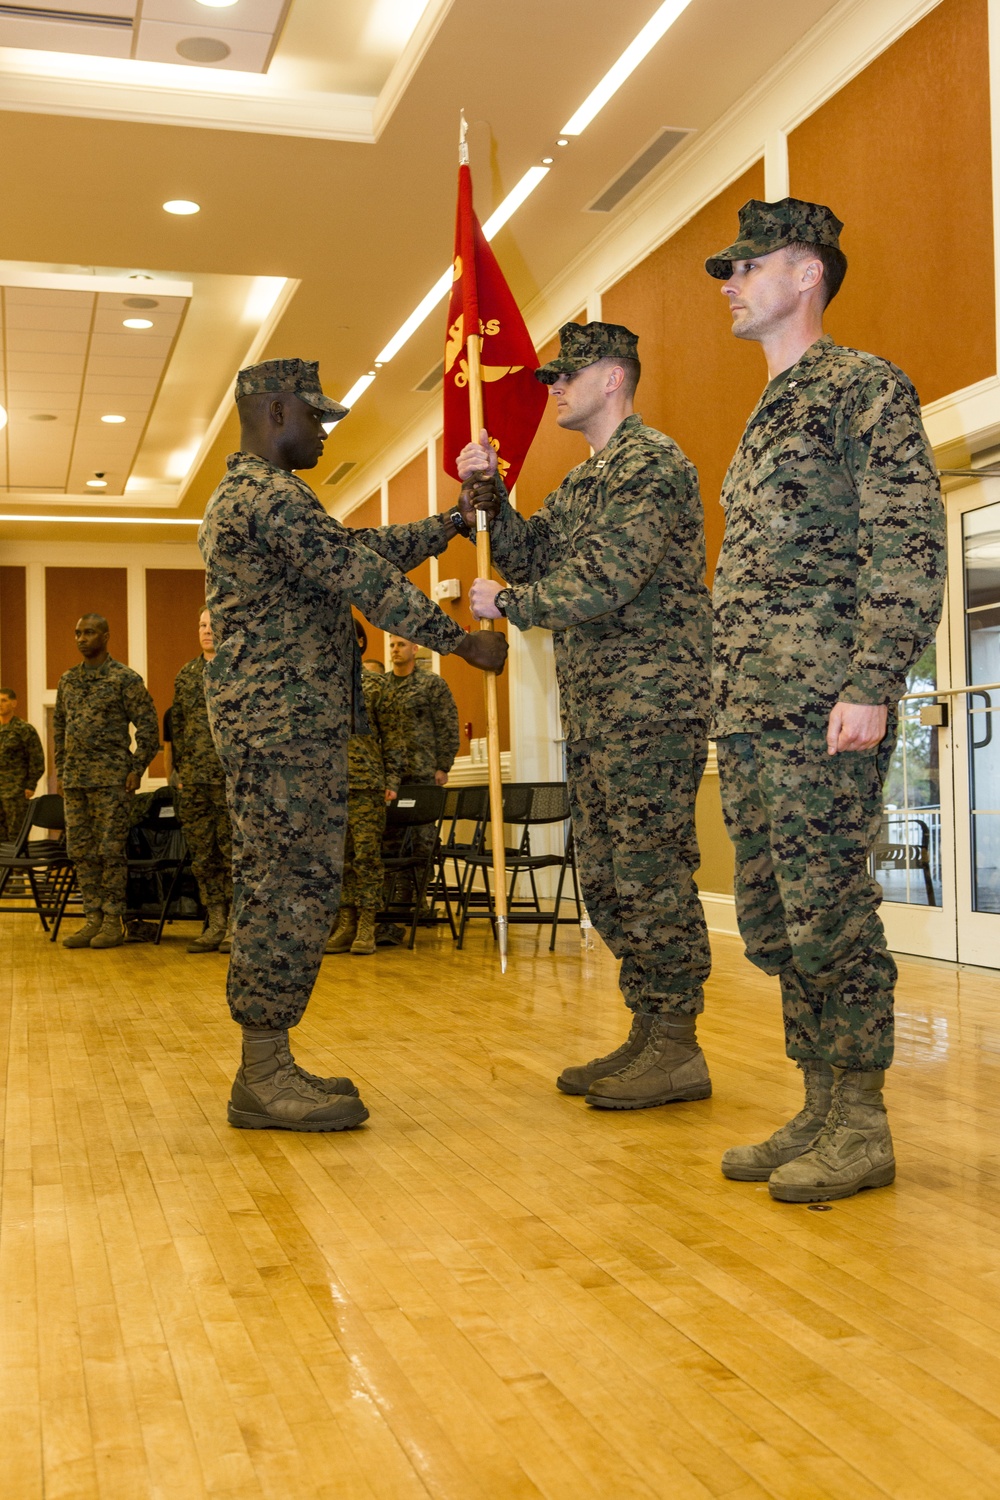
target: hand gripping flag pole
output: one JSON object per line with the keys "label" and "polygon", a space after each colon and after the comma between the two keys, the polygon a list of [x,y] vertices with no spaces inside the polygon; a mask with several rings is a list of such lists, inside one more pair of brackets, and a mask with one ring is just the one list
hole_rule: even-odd
{"label": "hand gripping flag pole", "polygon": [[[444,456],[446,469],[457,478],[456,457],[468,438],[478,444],[484,427],[498,456],[498,468],[509,489],[513,486],[545,406],[546,392],[533,377],[538,358],[518,309],[474,213],[464,112],[461,119],[459,181],[453,288],[449,304],[445,359],[444,400]],[[497,675],[487,671],[485,681],[495,918],[502,973],[506,973],[508,926],[507,887],[500,751]],[[490,578],[492,565],[489,525],[485,512],[478,510],[476,531],[477,575]],[[491,631],[494,622],[483,619],[479,628]],[[484,341],[489,348],[484,361]]]}

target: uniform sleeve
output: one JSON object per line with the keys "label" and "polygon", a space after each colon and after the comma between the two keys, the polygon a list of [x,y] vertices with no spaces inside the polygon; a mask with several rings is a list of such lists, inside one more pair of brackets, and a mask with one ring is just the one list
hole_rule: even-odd
{"label": "uniform sleeve", "polygon": [[849,417],[846,436],[847,456],[859,495],[858,571],[855,633],[849,668],[839,694],[841,701],[881,706],[895,702],[905,690],[906,673],[931,640],[941,615],[945,574],[945,522],[938,477],[924,429],[915,392],[905,381],[880,375],[865,384]]}
{"label": "uniform sleeve", "polygon": [[406,745],[405,724],[399,703],[382,694],[377,698],[375,713],[382,752],[386,788],[398,791],[402,776]]}
{"label": "uniform sleeve", "polygon": [[140,679],[128,682],[123,695],[129,718],[135,729],[136,747],[132,757],[133,770],[141,776],[160,748],[159,725],[154,703],[144,683]]}
{"label": "uniform sleeve", "polygon": [[[314,505],[304,504],[300,493],[271,489],[262,492],[267,526],[265,544],[299,572],[355,605],[366,618],[390,633],[399,634],[447,655],[454,651],[465,633],[399,571],[399,567],[359,539],[367,533],[350,531],[325,512],[317,499]],[[386,528],[373,534],[382,538],[398,528]],[[426,523],[413,523],[417,529]],[[405,566],[413,565],[404,557]]]}
{"label": "uniform sleeve", "polygon": [[185,747],[185,717],[183,699],[183,669],[175,677],[174,694],[170,712],[170,724],[173,770],[179,771],[184,759]]}
{"label": "uniform sleeve", "polygon": [[563,629],[623,607],[640,592],[656,571],[667,548],[675,521],[679,474],[658,459],[643,453],[619,463],[607,483],[606,502],[546,575],[525,586],[514,588],[507,616],[521,631],[539,625],[552,630]]}
{"label": "uniform sleeve", "polygon": [[63,690],[61,682],[57,689],[57,695],[53,719],[53,733],[55,762],[57,779],[61,780],[63,772],[65,745],[65,730],[66,716]]}
{"label": "uniform sleeve", "polygon": [[25,790],[33,790],[44,772],[44,753],[40,738],[33,725],[26,725],[28,733],[26,776]]}
{"label": "uniform sleeve", "polygon": [[455,701],[447,682],[439,675],[434,678],[436,684],[432,698],[435,739],[435,769],[445,773],[449,772],[457,754],[460,742],[458,716]]}
{"label": "uniform sleeve", "polygon": [[556,496],[550,495],[539,510],[528,518],[521,516],[511,504],[503,481],[497,480],[502,497],[501,507],[491,527],[491,544],[494,563],[505,579],[514,584],[530,583],[541,578],[550,570],[557,555],[558,532],[549,506]]}
{"label": "uniform sleeve", "polygon": [[448,542],[445,536],[445,517],[441,515],[424,517],[420,521],[377,528],[346,528],[359,542],[385,559],[401,572],[407,573],[431,556],[437,556],[446,549]]}

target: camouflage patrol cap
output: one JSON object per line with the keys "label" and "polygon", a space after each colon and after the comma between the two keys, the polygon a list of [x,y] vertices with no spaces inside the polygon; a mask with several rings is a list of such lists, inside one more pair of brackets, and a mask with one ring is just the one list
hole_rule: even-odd
{"label": "camouflage patrol cap", "polygon": [[234,397],[238,402],[243,396],[262,393],[291,393],[335,421],[340,420],[347,415],[349,409],[323,394],[318,372],[318,362],[292,358],[271,360],[239,370]]}
{"label": "camouflage patrol cap", "polygon": [[727,279],[732,273],[732,262],[771,253],[794,242],[839,248],[839,234],[844,226],[828,207],[790,197],[773,203],[750,199],[739,211],[739,233],[737,241],[708,259],[705,264],[709,274],[718,279]]}
{"label": "camouflage patrol cap", "polygon": [[560,374],[574,373],[604,358],[638,359],[638,336],[622,325],[599,322],[592,322],[582,326],[575,323],[568,323],[560,329],[560,350],[557,356],[535,372],[536,378],[547,386],[553,384]]}

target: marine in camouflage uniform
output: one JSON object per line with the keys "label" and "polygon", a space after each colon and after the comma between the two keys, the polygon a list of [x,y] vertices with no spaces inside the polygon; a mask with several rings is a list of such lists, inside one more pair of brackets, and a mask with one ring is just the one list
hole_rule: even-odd
{"label": "marine in camouflage uniform", "polygon": [[[706,756],[710,611],[705,581],[703,516],[695,470],[675,443],[632,413],[630,384],[605,392],[610,373],[638,378],[637,336],[618,324],[565,325],[558,357],[537,373],[560,402],[561,425],[575,425],[596,449],[527,520],[503,498],[491,526],[494,562],[513,587],[484,591],[521,631],[538,626],[552,630],[567,744],[569,792],[580,877],[590,919],[621,964],[620,984],[634,1021],[628,1043],[609,1056],[563,1072],[558,1086],[605,1108],[636,1108],[710,1094],[708,1074],[694,1031],[711,962],[705,919],[693,877],[699,861],[694,821],[695,799]],[[605,429],[588,427],[578,413],[594,406]],[[458,460],[464,476],[477,452],[472,444]]]}
{"label": "marine in camouflage uniform", "polygon": [[181,786],[173,792],[191,855],[191,865],[208,918],[206,930],[190,946],[188,952],[199,953],[215,951],[224,939],[232,897],[232,856],[231,827],[226,798],[225,773],[212,740],[204,684],[206,655],[200,654],[182,667],[175,679],[171,718],[173,768]]}
{"label": "marine in camouflage uniform", "polygon": [[[68,851],[74,862],[86,917],[85,927],[64,941],[66,947],[117,947],[124,939],[122,920],[126,907],[126,841],[129,823],[129,802],[146,768],[160,748],[157,716],[153,701],[138,673],[106,654],[107,624],[100,616],[84,616],[76,627],[77,642],[86,659],[62,675],[58,684],[54,717],[55,767],[64,798]],[[131,747],[130,725],[135,727],[135,751]]]}
{"label": "marine in camouflage uniform", "polygon": [[[724,811],[736,851],[736,901],[740,930],[751,962],[780,980],[786,1049],[807,1076],[804,1116],[760,1146],[733,1149],[723,1161],[727,1176],[768,1178],[777,1197],[837,1196],[890,1181],[895,1167],[879,1089],[893,1052],[893,996],[896,970],[878,913],[881,892],[868,867],[882,818],[882,787],[895,738],[895,708],[909,669],[933,637],[941,611],[945,565],[943,513],[938,478],[912,383],[888,361],[810,335],[801,357],[773,377],[752,414],[723,485],[726,532],[714,584],[714,719]],[[769,274],[796,277],[808,296],[808,268],[825,277],[834,294],[847,267],[839,248],[840,223],[826,207],[789,198],[773,205],[753,200],[741,209],[739,240],[706,264],[733,291],[735,333],[755,311],[753,276],[770,255],[793,245]],[[878,727],[869,746],[843,739],[848,704],[868,706]],[[855,1109],[855,1148],[843,1133],[844,1110]],[[830,1102],[835,1083],[843,1095],[835,1112]]]}
{"label": "marine in camouflage uniform", "polygon": [[7,718],[0,717],[0,842],[16,840],[25,819],[28,801],[44,771],[44,754],[39,736],[33,726],[20,718],[13,711],[17,703],[16,693],[11,689],[0,689],[0,714],[7,713]]}
{"label": "marine in camouflage uniform", "polygon": [[216,654],[204,672],[212,737],[226,771],[233,830],[233,943],[226,990],[231,1012],[243,1029],[243,1059],[230,1097],[229,1120],[242,1128],[337,1129],[357,1125],[368,1115],[349,1079],[318,1080],[296,1068],[288,1048],[287,1029],[300,1021],[312,990],[339,897],[347,806],[347,740],[368,730],[351,603],[385,630],[404,630],[435,649],[487,664],[502,664],[502,654],[484,650],[402,575],[444,548],[456,527],[450,516],[379,529],[348,529],[328,515],[311,489],[290,471],[314,467],[324,449],[323,421],[339,420],[347,411],[323,395],[314,362],[277,360],[240,371],[236,387],[244,449],[227,459],[227,473],[209,501],[200,535]]}

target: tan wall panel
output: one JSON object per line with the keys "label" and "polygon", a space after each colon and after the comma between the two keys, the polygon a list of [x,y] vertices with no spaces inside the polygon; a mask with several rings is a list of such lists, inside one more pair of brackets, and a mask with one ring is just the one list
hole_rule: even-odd
{"label": "tan wall panel", "polygon": [[[345,519],[345,524],[352,528],[377,528],[381,526],[381,491],[377,490],[351,511]],[[364,618],[359,610],[354,610],[355,617],[360,619],[365,630],[368,642],[366,656],[376,658],[384,663],[386,658],[385,644],[386,640],[385,634],[381,629]]]}
{"label": "tan wall panel", "polygon": [[[205,604],[205,575],[202,569],[146,569],[146,602],[147,686],[155,702],[162,737],[163,716],[173,701],[174,679],[182,666],[201,652],[198,634],[198,617]],[[165,776],[166,770],[161,751],[151,764],[148,774],[154,777]]]}
{"label": "tan wall panel", "polygon": [[850,264],[842,290],[828,311],[826,326],[836,340],[886,357],[907,371],[925,404],[996,373],[987,8],[987,0],[945,0],[789,136],[790,185],[794,196],[827,203],[846,224],[841,240]]}
{"label": "tan wall panel", "polygon": [[[427,462],[426,453],[422,452],[388,481],[388,519],[390,524],[403,524],[425,519],[428,514]],[[429,562],[424,562],[407,574],[411,581],[425,594],[430,595],[430,571]]]}
{"label": "tan wall panel", "polygon": [[758,163],[721,193],[602,297],[603,319],[625,325],[639,335],[639,352],[643,371],[636,404],[646,423],[671,435],[698,468],[705,514],[708,573],[712,578],[725,522],[719,501],[723,479],[748,417],[767,380],[760,348],[735,341],[730,331],[730,318],[719,289],[721,284],[709,277],[704,268],[706,258],[735,238],[738,208],[749,198],[764,196],[763,164]]}
{"label": "tan wall panel", "polygon": [[46,687],[55,689],[63,672],[79,663],[81,658],[75,644],[74,629],[81,616],[90,612],[102,614],[108,621],[110,629],[109,652],[115,659],[128,663],[127,572],[126,568],[45,567],[46,649]]}
{"label": "tan wall panel", "polygon": [[0,686],[13,688],[18,696],[19,717],[27,718],[30,712],[27,677],[26,569],[22,566],[2,566],[0,570]]}

